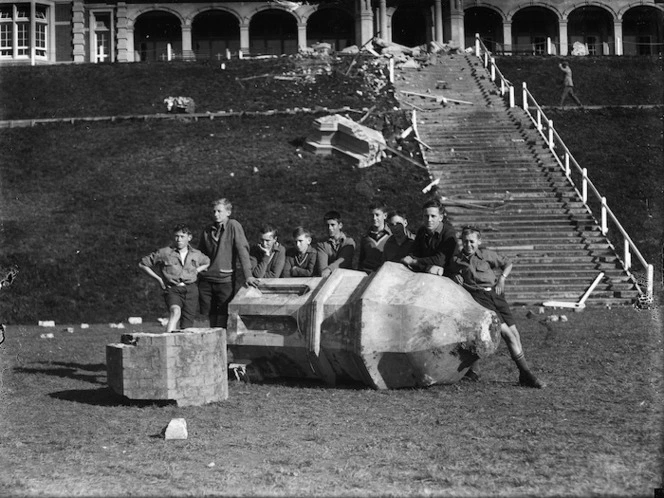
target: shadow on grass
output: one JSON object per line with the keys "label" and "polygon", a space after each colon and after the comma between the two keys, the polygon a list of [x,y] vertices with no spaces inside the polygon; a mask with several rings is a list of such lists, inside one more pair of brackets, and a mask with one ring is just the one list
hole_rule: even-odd
{"label": "shadow on grass", "polygon": [[93,389],[80,389],[60,391],[50,393],[49,397],[65,401],[69,401],[97,406],[122,406],[145,407],[162,407],[174,405],[176,402],[173,400],[131,400],[123,396],[118,395],[108,387]]}
{"label": "shadow on grass", "polygon": [[[14,368],[14,372],[18,373],[35,374],[42,374],[88,382],[95,384],[100,384],[105,385],[106,381],[106,365],[102,363],[94,364],[84,364],[65,362],[38,362],[52,367],[50,368],[38,368],[18,367]],[[99,374],[93,373],[89,374],[85,373],[80,373],[81,370],[85,372],[100,372]]]}

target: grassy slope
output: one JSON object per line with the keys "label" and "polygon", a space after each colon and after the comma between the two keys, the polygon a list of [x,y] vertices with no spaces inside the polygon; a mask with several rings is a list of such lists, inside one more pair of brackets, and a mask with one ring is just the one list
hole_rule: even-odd
{"label": "grassy slope", "polygon": [[[504,347],[480,365],[483,382],[381,392],[364,389],[328,388],[315,384],[247,384],[231,382],[229,401],[198,407],[181,407],[142,403],[124,404],[105,388],[104,344],[117,341],[120,332],[101,325],[70,333],[56,331],[54,340],[40,340],[38,327],[9,327],[7,342],[0,352],[5,371],[0,424],[0,448],[6,460],[0,478],[2,494],[17,495],[203,495],[434,496],[651,496],[653,487],[661,486],[662,341],[649,312],[625,308],[568,314],[569,322],[546,322],[543,314],[529,320],[522,309],[515,313],[530,362],[551,387],[543,391],[516,388],[516,372]],[[170,419],[185,417],[190,432],[187,441],[165,441],[157,436]]]}
{"label": "grassy slope", "polygon": [[[347,232],[358,238],[367,220],[363,208],[378,197],[407,210],[416,225],[426,174],[414,167],[394,159],[360,172],[335,159],[298,155],[304,137],[310,134],[312,115],[288,117],[232,118],[194,123],[183,121],[97,123],[0,130],[3,228],[0,263],[17,264],[23,269],[14,287],[4,292],[0,313],[4,321],[26,323],[52,318],[59,322],[118,321],[137,314],[151,319],[163,314],[162,304],[151,282],[136,270],[139,257],[168,242],[168,230],[174,221],[184,220],[198,230],[209,218],[206,205],[213,198],[225,195],[236,202],[235,214],[255,240],[257,227],[266,220],[280,227],[284,243],[292,226],[303,223],[320,235],[320,215],[329,208],[338,208],[345,214]],[[303,72],[312,62],[281,59],[265,61],[234,61],[226,71],[204,64],[133,64],[3,68],[0,107],[3,116],[22,117],[124,114],[160,112],[164,95],[190,94],[198,101],[198,111],[229,109],[241,110],[346,105],[358,108],[376,104],[383,112],[393,105],[389,97],[377,100],[369,88],[370,63],[361,61],[349,72],[347,58],[314,85],[251,76]],[[551,111],[559,130],[649,260],[658,263],[664,228],[661,121],[659,111],[600,111],[555,113]],[[610,90],[619,85],[633,102],[647,100],[653,91],[626,92],[628,88],[650,89],[661,73],[659,65],[644,59],[624,59],[627,69],[618,74],[619,59],[586,59],[573,61],[580,87],[585,77],[598,82],[613,79],[612,86],[596,84],[596,99],[611,102]],[[499,61],[507,77],[516,82],[518,75],[525,76],[537,98],[546,104],[545,91],[555,73],[547,75],[555,61],[547,58],[504,58]],[[380,130],[386,123],[376,115],[367,123]]]}

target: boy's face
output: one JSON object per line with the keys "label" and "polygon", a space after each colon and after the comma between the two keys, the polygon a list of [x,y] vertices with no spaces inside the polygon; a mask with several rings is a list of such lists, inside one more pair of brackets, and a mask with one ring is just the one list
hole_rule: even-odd
{"label": "boy's face", "polygon": [[261,235],[260,244],[263,248],[269,252],[271,251],[275,244],[277,240],[273,232],[269,232]]}
{"label": "boy's face", "polygon": [[393,234],[400,235],[404,233],[407,225],[407,220],[400,216],[396,215],[390,218],[387,222],[388,227],[389,227]]}
{"label": "boy's face", "polygon": [[308,249],[311,243],[312,238],[306,235],[307,234],[302,234],[295,239],[295,243],[298,251],[300,254],[304,254]]}
{"label": "boy's face", "polygon": [[424,222],[425,227],[430,231],[434,231],[443,221],[443,217],[438,207],[429,207],[425,209],[423,216]]}
{"label": "boy's face", "polygon": [[481,242],[481,238],[479,234],[475,232],[466,232],[462,237],[463,253],[469,256],[474,254],[477,250]]}
{"label": "boy's face", "polygon": [[188,233],[182,231],[174,232],[174,237],[175,245],[177,249],[182,249],[186,248],[192,239],[192,235]]}
{"label": "boy's face", "polygon": [[343,225],[343,223],[335,219],[326,220],[326,223],[329,237],[336,239],[340,236]]}
{"label": "boy's face", "polygon": [[371,211],[372,219],[372,227],[375,228],[380,229],[384,227],[385,222],[387,215],[386,213],[379,209],[374,209]]}
{"label": "boy's face", "polygon": [[213,207],[213,218],[216,223],[225,223],[229,219],[231,212],[222,204],[218,204]]}

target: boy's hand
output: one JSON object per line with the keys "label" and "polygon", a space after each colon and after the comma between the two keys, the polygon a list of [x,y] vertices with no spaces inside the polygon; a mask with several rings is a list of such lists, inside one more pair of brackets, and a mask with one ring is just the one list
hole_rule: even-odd
{"label": "boy's hand", "polygon": [[506,278],[501,275],[498,279],[497,283],[495,287],[495,292],[501,296],[504,292],[505,283],[505,279]]}
{"label": "boy's hand", "polygon": [[266,248],[261,245],[259,245],[260,250],[263,252],[265,256],[269,256],[270,254],[270,250]]}
{"label": "boy's hand", "polygon": [[321,273],[321,277],[327,277],[333,272],[328,268],[324,268]]}
{"label": "boy's hand", "polygon": [[428,273],[439,276],[443,276],[444,274],[444,270],[442,267],[435,265],[434,265],[429,268]]}
{"label": "boy's hand", "polygon": [[252,276],[248,278],[247,277],[245,284],[248,286],[257,287],[260,282],[258,278]]}
{"label": "boy's hand", "polygon": [[166,286],[162,278],[160,277],[159,276],[157,280],[162,290],[166,290]]}
{"label": "boy's hand", "polygon": [[401,263],[409,267],[410,267],[416,263],[416,259],[410,256],[407,256],[401,259]]}
{"label": "boy's hand", "polygon": [[459,274],[458,275],[454,275],[454,279],[458,285],[463,285],[464,281],[463,277]]}

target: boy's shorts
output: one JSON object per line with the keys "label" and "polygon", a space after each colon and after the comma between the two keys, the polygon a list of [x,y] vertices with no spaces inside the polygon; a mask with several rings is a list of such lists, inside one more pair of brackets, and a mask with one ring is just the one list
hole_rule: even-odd
{"label": "boy's shorts", "polygon": [[493,289],[489,291],[478,289],[468,289],[471,295],[477,303],[488,309],[495,311],[497,314],[506,325],[510,327],[515,324],[510,308],[503,295],[497,294]]}
{"label": "boy's shorts", "polygon": [[175,304],[181,308],[181,319],[180,324],[181,328],[187,328],[193,326],[197,311],[199,295],[197,283],[180,286],[172,286],[164,290],[164,300],[168,309]]}

